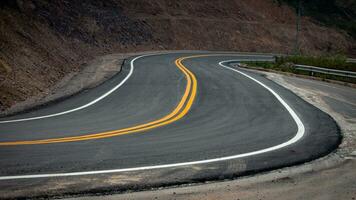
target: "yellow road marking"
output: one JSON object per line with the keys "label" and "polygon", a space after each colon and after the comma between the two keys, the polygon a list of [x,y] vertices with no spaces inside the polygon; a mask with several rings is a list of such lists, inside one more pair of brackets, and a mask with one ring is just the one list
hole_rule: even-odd
{"label": "yellow road marking", "polygon": [[88,140],[104,138],[110,137],[132,133],[139,132],[151,129],[169,124],[174,122],[180,119],[186,115],[190,109],[193,103],[196,96],[197,88],[197,81],[195,75],[185,67],[182,63],[182,61],[189,58],[201,57],[210,56],[208,55],[196,55],[194,56],[189,56],[176,59],[175,62],[176,66],[183,72],[186,78],[187,82],[186,88],[184,94],[177,107],[169,114],[160,119],[147,123],[127,128],[117,130],[98,133],[79,136],[64,137],[60,138],[44,139],[34,140],[20,141],[4,142],[0,142],[0,146],[21,145],[46,144],[53,143],[70,142]]}

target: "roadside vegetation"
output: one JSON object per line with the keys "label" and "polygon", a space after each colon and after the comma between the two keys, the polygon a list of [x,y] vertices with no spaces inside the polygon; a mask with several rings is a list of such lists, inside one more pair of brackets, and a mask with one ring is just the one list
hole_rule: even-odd
{"label": "roadside vegetation", "polygon": [[275,62],[279,64],[290,63],[305,65],[308,65],[318,67],[328,68],[333,69],[341,70],[352,71],[356,72],[356,63],[347,62],[347,57],[342,55],[328,56],[309,56],[295,55],[293,56],[277,57]]}
{"label": "roadside vegetation", "polygon": [[304,75],[319,77],[319,78],[336,80],[345,82],[354,83],[356,84],[356,80],[355,78],[336,76],[338,75],[332,75],[314,72],[299,70],[294,67],[295,64],[306,65],[325,68],[350,71],[356,72],[356,63],[352,63],[348,62],[345,56],[336,55],[338,56],[327,57],[325,56],[288,56],[276,57],[275,62],[255,61],[241,62],[248,66],[253,67],[263,68],[268,70],[272,70],[285,72]]}

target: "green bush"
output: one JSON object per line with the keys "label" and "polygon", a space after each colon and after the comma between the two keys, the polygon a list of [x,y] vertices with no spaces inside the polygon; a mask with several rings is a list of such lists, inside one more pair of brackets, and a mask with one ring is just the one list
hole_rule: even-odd
{"label": "green bush", "polygon": [[250,66],[261,67],[267,69],[292,73],[306,75],[310,75],[322,78],[323,79],[330,79],[352,83],[356,83],[356,79],[354,78],[343,77],[334,75],[329,75],[321,73],[313,73],[306,71],[299,70],[294,67],[294,64],[308,65],[312,66],[328,68],[336,69],[341,70],[356,71],[356,63],[348,63],[346,57],[341,55],[338,55],[329,57],[323,56],[316,57],[306,56],[289,56],[277,57],[275,62],[255,61],[242,62]]}
{"label": "green bush", "polygon": [[337,55],[335,56],[328,57],[324,56],[291,56],[279,57],[276,59],[276,63],[280,65],[284,63],[290,63],[320,67],[335,69],[342,70],[352,71],[356,71],[356,63],[348,63],[346,57],[342,55]]}

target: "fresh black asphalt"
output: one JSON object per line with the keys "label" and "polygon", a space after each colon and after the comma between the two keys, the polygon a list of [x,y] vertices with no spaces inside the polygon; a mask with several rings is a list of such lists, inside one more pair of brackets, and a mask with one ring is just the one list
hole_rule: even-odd
{"label": "fresh black asphalt", "polygon": [[[218,66],[219,61],[242,58],[259,59],[259,55],[235,55],[222,55],[187,59],[182,63],[195,74],[198,82],[197,98],[188,114],[180,120],[165,126],[142,132],[102,139],[63,143],[34,145],[10,146],[0,146],[0,176],[70,172],[115,169],[175,163],[209,159],[255,151],[283,143],[294,137],[297,131],[297,127],[293,119],[287,111],[273,95],[255,82],[240,74]],[[125,84],[109,96],[88,108],[56,117],[30,121],[0,124],[0,142],[9,141],[42,139],[81,135],[119,129],[152,121],[160,118],[171,112],[177,105],[183,94],[186,83],[183,73],[175,66],[174,61],[180,57],[190,55],[190,53],[173,53],[161,55],[154,55],[138,59],[134,64],[134,72]],[[337,125],[331,117],[301,99],[291,92],[258,74],[245,72],[273,89],[291,106],[301,119],[306,129],[304,137],[297,143],[276,151],[241,159],[246,163],[245,171],[251,172],[276,168],[304,162],[327,154],[337,147],[340,141],[340,135]],[[98,87],[81,93],[63,101],[31,112],[7,118],[1,120],[24,118],[54,113],[75,108],[95,99],[112,88],[125,78],[131,68],[127,61],[122,72]]]}

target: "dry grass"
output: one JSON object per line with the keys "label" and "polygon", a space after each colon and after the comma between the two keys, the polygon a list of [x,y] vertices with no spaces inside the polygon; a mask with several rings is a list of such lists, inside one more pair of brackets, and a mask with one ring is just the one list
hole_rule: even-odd
{"label": "dry grass", "polygon": [[1,59],[0,62],[0,73],[1,75],[8,74],[12,72],[12,68],[7,64],[3,61]]}

